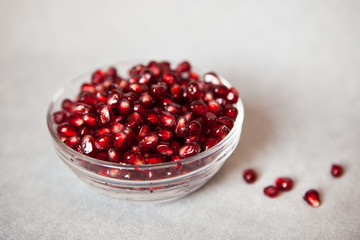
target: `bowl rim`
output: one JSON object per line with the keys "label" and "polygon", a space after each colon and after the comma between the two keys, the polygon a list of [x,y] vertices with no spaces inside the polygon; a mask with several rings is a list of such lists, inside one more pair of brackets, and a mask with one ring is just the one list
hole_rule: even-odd
{"label": "bowl rim", "polygon": [[[134,165],[104,161],[79,153],[62,142],[57,134],[55,124],[52,119],[52,109],[55,113],[54,106],[59,96],[72,86],[72,84],[76,83],[81,79],[92,74],[94,70],[89,70],[70,81],[65,84],[65,85],[56,92],[52,98],[47,110],[47,126],[51,136],[56,145],[60,147],[62,151],[67,151],[74,157],[93,164],[105,167],[112,168],[134,170],[145,170],[166,168],[175,166],[179,164],[185,164],[197,161],[214,153],[223,147],[237,132],[240,136],[244,118],[244,106],[241,98],[239,95],[238,101],[235,105],[238,111],[238,114],[233,127],[227,136],[213,147],[196,155],[176,161],[154,164]],[[139,64],[142,62],[148,62],[151,60],[141,60],[137,59],[135,60],[119,61],[114,63],[101,66],[96,69],[100,69],[112,66],[118,68],[122,65],[133,64]],[[192,68],[197,74],[197,71],[204,72],[202,75],[212,72],[206,68],[191,64]],[[220,75],[217,75],[225,86],[230,87],[232,86],[227,80]],[[172,66],[177,61],[169,61]]]}

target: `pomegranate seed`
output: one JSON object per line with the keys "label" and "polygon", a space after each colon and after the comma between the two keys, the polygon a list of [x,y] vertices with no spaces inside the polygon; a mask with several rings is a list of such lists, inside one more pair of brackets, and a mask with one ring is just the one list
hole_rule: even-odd
{"label": "pomegranate seed", "polygon": [[65,140],[65,144],[69,146],[71,148],[72,148],[76,145],[74,144],[78,144],[80,142],[80,138],[77,136],[72,136],[70,137]]}
{"label": "pomegranate seed", "polygon": [[125,153],[124,156],[125,161],[129,164],[136,165],[141,165],[145,164],[145,160],[141,155],[137,153],[132,151],[129,151]]}
{"label": "pomegranate seed", "polygon": [[222,115],[223,111],[223,109],[221,105],[214,100],[210,100],[208,103],[209,109],[210,111],[218,116]]}
{"label": "pomegranate seed", "polygon": [[81,127],[78,131],[79,136],[83,137],[85,135],[92,135],[93,131],[92,129],[87,126],[83,126],[85,127]]}
{"label": "pomegranate seed", "polygon": [[167,104],[164,108],[166,111],[174,115],[180,115],[182,113],[182,109],[181,105],[174,103],[171,103]]}
{"label": "pomegranate seed", "polygon": [[85,125],[92,127],[95,127],[97,124],[96,115],[88,113],[85,113],[82,118]]}
{"label": "pomegranate seed", "polygon": [[170,96],[168,95],[164,97],[161,101],[162,105],[164,106],[168,105],[168,104],[173,102],[173,98]]}
{"label": "pomegranate seed", "polygon": [[304,200],[311,206],[315,208],[319,207],[321,203],[320,202],[319,194],[316,190],[310,189],[312,190],[307,191],[303,197]]}
{"label": "pomegranate seed", "polygon": [[162,163],[164,162],[164,158],[161,155],[157,154],[151,154],[145,157],[145,159],[146,163],[149,164],[157,164]]}
{"label": "pomegranate seed", "polygon": [[137,95],[139,95],[146,92],[147,90],[148,92],[148,88],[147,85],[139,83],[131,83],[129,86],[129,90]]}
{"label": "pomegranate seed", "polygon": [[196,100],[194,101],[190,104],[190,108],[193,113],[197,116],[201,116],[205,114],[205,113],[209,111],[209,109],[205,102],[202,100]]}
{"label": "pomegranate seed", "polygon": [[125,126],[124,128],[124,125],[118,122],[114,122],[110,124],[110,130],[112,134],[115,134],[120,132],[124,130]]}
{"label": "pomegranate seed", "polygon": [[113,116],[113,113],[109,105],[103,104],[104,103],[100,103],[96,106],[98,117],[98,124],[101,126],[105,125],[110,123]]}
{"label": "pomegranate seed", "polygon": [[140,100],[141,104],[147,108],[149,108],[153,106],[156,102],[156,100],[148,93],[144,93],[140,96]]}
{"label": "pomegranate seed", "polygon": [[[177,155],[173,155],[172,157],[171,155],[171,161],[177,161],[181,160],[181,157]],[[180,164],[180,163],[179,162],[179,164]]]}
{"label": "pomegranate seed", "polygon": [[146,135],[152,132],[151,131],[151,130],[149,126],[147,125],[142,125],[139,130],[138,134],[137,139],[140,140]]}
{"label": "pomegranate seed", "polygon": [[95,142],[93,136],[89,135],[86,135],[82,138],[81,143],[82,149],[84,154],[85,154],[89,155],[94,153],[95,151]]}
{"label": "pomegranate seed", "polygon": [[205,126],[210,127],[212,127],[217,121],[217,117],[214,113],[210,112],[207,112],[203,117],[204,122]]}
{"label": "pomegranate seed", "polygon": [[150,110],[146,112],[145,117],[148,123],[152,124],[153,125],[157,125],[159,123],[159,119],[158,115],[155,111],[151,110]]}
{"label": "pomegranate seed", "polygon": [[100,130],[99,128],[96,135],[99,136],[103,135],[104,134],[110,134],[110,132],[111,132],[109,128],[101,128]]}
{"label": "pomegranate seed", "polygon": [[208,83],[211,83],[215,85],[221,85],[221,81],[219,77],[218,77],[216,73],[212,72],[208,72],[210,73],[206,73],[204,76],[204,81]]}
{"label": "pomegranate seed", "polygon": [[141,122],[141,115],[139,113],[135,112],[134,113],[130,115],[127,121],[127,126],[132,129],[133,129],[133,130],[137,128]]}
{"label": "pomegranate seed", "polygon": [[131,77],[138,76],[145,67],[144,65],[140,64],[133,66],[129,71],[129,76]]}
{"label": "pomegranate seed", "polygon": [[107,102],[107,98],[108,94],[103,92],[99,92],[97,93],[96,94],[96,98],[98,102],[105,103]]}
{"label": "pomegranate seed", "polygon": [[154,74],[151,70],[152,69],[146,68],[144,68],[141,72],[141,76],[139,80],[139,83],[144,84],[148,84],[148,85],[154,82],[155,80],[156,82],[156,78]]}
{"label": "pomegranate seed", "polygon": [[255,182],[255,181],[257,177],[257,176],[256,172],[252,169],[248,169],[243,172],[243,176],[244,180],[248,183],[252,183]]}
{"label": "pomegranate seed", "polygon": [[223,85],[219,85],[215,87],[214,90],[215,97],[222,98],[226,97],[228,93],[228,91],[229,91],[227,87]]}
{"label": "pomegranate seed", "polygon": [[159,77],[161,73],[160,65],[156,62],[154,61],[150,61],[147,66],[152,72],[156,77]]}
{"label": "pomegranate seed", "polygon": [[230,131],[228,127],[227,127],[225,123],[219,121],[215,123],[211,130],[211,134],[214,136],[218,137],[222,139],[224,139]]}
{"label": "pomegranate seed", "polygon": [[162,80],[164,82],[171,86],[177,83],[178,83],[177,76],[175,74],[171,73],[167,73],[163,75]]}
{"label": "pomegranate seed", "polygon": [[140,148],[144,151],[148,151],[156,146],[158,142],[158,136],[155,134],[151,133],[146,135],[140,140],[138,144]]}
{"label": "pomegranate seed", "polygon": [[192,99],[198,99],[202,97],[203,93],[200,89],[198,84],[196,82],[192,82],[187,85],[187,96],[188,96]]}
{"label": "pomegranate seed", "polygon": [[226,105],[224,113],[225,113],[225,115],[235,121],[238,114],[238,110],[234,107],[232,105],[228,104],[229,105]]}
{"label": "pomegranate seed", "polygon": [[112,108],[118,107],[120,103],[120,99],[121,97],[119,92],[113,91],[115,92],[112,92],[108,95],[107,100],[107,104]]}
{"label": "pomegranate seed", "polygon": [[164,142],[161,142],[157,145],[156,149],[159,154],[166,156],[171,156],[173,154],[173,150],[170,146],[169,143]]}
{"label": "pomegranate seed", "polygon": [[239,96],[239,94],[237,90],[233,87],[231,87],[226,97],[226,102],[232,104],[233,104],[237,103]]}
{"label": "pomegranate seed", "polygon": [[110,148],[108,151],[108,160],[112,162],[119,162],[120,155],[114,148]]}
{"label": "pomegranate seed", "polygon": [[160,99],[164,97],[167,93],[168,88],[167,88],[166,84],[156,83],[158,84],[155,84],[151,85],[150,90],[150,94],[154,97],[158,99]]}
{"label": "pomegranate seed", "polygon": [[95,94],[96,92],[96,90],[94,84],[87,83],[83,83],[85,84],[82,84],[81,89],[82,92],[88,92],[92,94]]}
{"label": "pomegranate seed", "polygon": [[200,142],[200,136],[198,135],[189,135],[191,136],[186,136],[185,139],[185,143],[196,143]]}
{"label": "pomegranate seed", "polygon": [[342,175],[343,171],[343,169],[341,165],[333,164],[331,168],[331,173],[333,177],[340,177]]}
{"label": "pomegranate seed", "polygon": [[267,196],[271,198],[273,198],[277,197],[279,193],[279,189],[275,186],[269,186],[265,188],[264,189],[264,194]]}
{"label": "pomegranate seed", "polygon": [[278,190],[284,191],[288,191],[292,189],[293,183],[292,179],[284,177],[280,177],[275,180],[276,186],[280,189]]}
{"label": "pomegranate seed", "polygon": [[124,92],[127,91],[125,92],[129,91],[129,82],[127,80],[123,79],[118,83],[118,85]]}
{"label": "pomegranate seed", "polygon": [[189,122],[187,127],[188,129],[188,133],[191,135],[199,135],[201,132],[201,125],[198,121],[194,120],[193,120]]}
{"label": "pomegranate seed", "polygon": [[219,117],[218,120],[221,122],[225,123],[226,125],[229,129],[230,130],[232,129],[234,125],[234,121],[230,118],[226,116],[221,116],[223,117]]}
{"label": "pomegranate seed", "polygon": [[106,133],[107,134],[104,134],[98,137],[95,141],[95,145],[98,150],[102,150],[104,149],[106,150],[112,147],[112,138],[110,134]]}
{"label": "pomegranate seed", "polygon": [[174,154],[178,154],[181,147],[181,145],[178,141],[172,140],[171,142],[170,140],[170,145],[173,150]]}
{"label": "pomegranate seed", "polygon": [[167,129],[159,127],[159,128],[156,129],[155,132],[158,136],[159,138],[159,140],[164,141],[169,141],[173,136],[173,132],[169,129]]}
{"label": "pomegranate seed", "polygon": [[79,127],[83,125],[84,123],[84,121],[82,117],[77,117],[73,116],[68,119],[69,124],[75,127]]}
{"label": "pomegranate seed", "polygon": [[125,132],[120,132],[116,134],[114,140],[114,145],[115,149],[120,150],[118,151],[124,150],[127,144],[128,136]]}
{"label": "pomegranate seed", "polygon": [[195,143],[190,143],[182,146],[179,151],[179,155],[181,158],[185,158],[193,156],[199,153],[200,151],[200,147]]}
{"label": "pomegranate seed", "polygon": [[104,78],[105,76],[102,70],[98,70],[94,72],[92,76],[92,83],[96,84],[101,83],[106,79]]}
{"label": "pomegranate seed", "polygon": [[60,125],[57,128],[57,132],[59,136],[65,137],[69,137],[73,136],[77,134],[76,130],[72,125],[71,127],[68,123],[64,123]]}
{"label": "pomegranate seed", "polygon": [[198,81],[199,79],[199,75],[194,72],[190,72],[189,78],[193,80]]}
{"label": "pomegranate seed", "polygon": [[123,116],[127,117],[129,114],[131,109],[130,108],[130,102],[127,98],[123,98],[120,103],[119,106],[119,113]]}
{"label": "pomegranate seed", "polygon": [[93,157],[100,160],[106,161],[108,160],[108,156],[106,152],[96,152]]}
{"label": "pomegranate seed", "polygon": [[106,70],[106,75],[112,77],[112,78],[116,78],[117,76],[117,71],[115,67],[109,67],[107,71]]}
{"label": "pomegranate seed", "polygon": [[64,99],[62,103],[62,109],[68,112],[72,112],[73,104],[73,102],[69,99]]}
{"label": "pomegranate seed", "polygon": [[132,92],[128,92],[124,94],[124,98],[129,99],[127,100],[131,103],[133,103],[138,99],[136,94]]}
{"label": "pomegranate seed", "polygon": [[81,94],[79,96],[79,102],[87,104],[91,106],[95,106],[97,102],[97,98],[92,94],[88,92],[81,92]]}
{"label": "pomegranate seed", "polygon": [[136,138],[136,137],[132,129],[128,127],[125,127],[125,129],[123,131],[126,135],[127,133],[128,145],[132,145],[134,142]]}
{"label": "pomegranate seed", "polygon": [[174,132],[176,136],[182,138],[180,137],[184,137],[187,133],[187,122],[185,117],[183,116],[182,116],[178,118],[175,125]]}
{"label": "pomegranate seed", "polygon": [[174,84],[172,85],[171,85],[170,89],[170,93],[174,100],[178,102],[182,100],[183,95],[183,91],[182,87],[178,84]]}
{"label": "pomegranate seed", "polygon": [[135,101],[132,109],[134,111],[132,112],[137,112],[138,114],[143,115],[145,114],[146,110],[144,106],[145,105],[142,105],[140,101]]}
{"label": "pomegranate seed", "polygon": [[66,122],[68,118],[67,113],[65,111],[61,110],[60,111],[54,112],[53,115],[53,120],[56,124],[60,124]]}
{"label": "pomegranate seed", "polygon": [[85,113],[90,113],[94,110],[93,109],[90,105],[83,103],[76,103],[73,107],[72,112],[77,115],[81,116]]}
{"label": "pomegranate seed", "polygon": [[209,101],[214,99],[214,97],[212,93],[210,92],[206,92],[204,95],[204,101],[208,103]]}
{"label": "pomegranate seed", "polygon": [[216,138],[210,137],[208,139],[207,137],[203,143],[202,142],[203,151],[207,150],[211,148],[217,144],[218,142]]}
{"label": "pomegranate seed", "polygon": [[181,63],[177,66],[176,71],[181,73],[185,72],[189,72],[191,71],[191,67],[189,63],[190,62],[185,61]]}
{"label": "pomegranate seed", "polygon": [[176,119],[175,118],[173,115],[167,112],[162,111],[159,116],[159,118],[160,122],[164,125],[163,126],[170,128],[174,126],[175,124]]}

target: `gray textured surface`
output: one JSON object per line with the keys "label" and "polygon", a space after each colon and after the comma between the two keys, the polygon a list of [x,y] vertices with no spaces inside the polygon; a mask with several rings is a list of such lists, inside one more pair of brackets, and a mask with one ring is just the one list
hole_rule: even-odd
{"label": "gray textured surface", "polygon": [[[360,5],[358,1],[219,1],[127,1],[1,1],[0,6],[0,189],[0,239],[250,239],[360,239],[360,191],[358,185],[360,178],[360,67]],[[111,199],[98,194],[79,181],[55,155],[45,123],[46,108],[55,91],[78,74],[100,65],[133,58],[187,59],[221,73],[240,90],[246,109],[243,136],[237,149],[218,174],[203,188],[187,197],[174,202],[154,205],[135,205]],[[295,178],[295,189],[275,199],[263,197],[262,189],[281,174]],[[323,202],[320,208],[314,209],[305,204],[301,197],[308,188],[317,188],[321,193]],[[245,185],[240,172],[246,167],[255,167],[261,176],[254,185]],[[328,174],[332,162],[342,163],[347,170],[341,179],[334,179]]]}

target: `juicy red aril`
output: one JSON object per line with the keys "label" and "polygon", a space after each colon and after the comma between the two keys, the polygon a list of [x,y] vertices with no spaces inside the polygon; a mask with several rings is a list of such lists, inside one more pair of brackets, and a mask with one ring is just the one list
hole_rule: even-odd
{"label": "juicy red aril", "polygon": [[156,101],[153,96],[148,93],[143,93],[140,97],[140,101],[142,105],[148,108],[152,107],[156,102]]}
{"label": "juicy red aril", "polygon": [[221,80],[220,79],[216,74],[217,73],[211,72],[207,73],[204,76],[204,81],[208,83],[211,83],[215,85],[219,85],[221,84]]}
{"label": "juicy red aril", "polygon": [[229,105],[226,105],[224,112],[226,116],[230,118],[235,121],[236,118],[238,114],[238,110],[234,107],[233,106],[228,104]]}
{"label": "juicy red aril", "polygon": [[199,153],[200,151],[200,147],[195,143],[190,143],[182,146],[179,151],[179,155],[181,158],[185,158],[193,156]]}
{"label": "juicy red aril", "polygon": [[110,148],[108,151],[108,160],[112,162],[118,162],[119,158],[120,158],[120,154],[113,148]]}
{"label": "juicy red aril", "polygon": [[183,94],[183,90],[181,86],[178,84],[174,84],[172,85],[171,85],[170,89],[170,93],[174,100],[178,102],[182,99]]}
{"label": "juicy red aril", "polygon": [[94,85],[95,84],[85,83],[83,85],[82,83],[81,90],[83,92],[88,92],[94,94],[96,93],[96,89]]}
{"label": "juicy red aril", "polygon": [[129,114],[131,109],[129,108],[131,107],[130,102],[127,98],[123,98],[120,103],[119,108],[119,113],[123,116],[127,117]]}
{"label": "juicy red aril", "polygon": [[164,142],[160,142],[157,146],[156,149],[159,154],[166,156],[171,156],[173,153],[173,151],[169,144],[169,143]]}
{"label": "juicy red aril", "polygon": [[155,77],[152,71],[148,68],[144,68],[141,72],[141,76],[139,80],[139,83],[144,84],[149,84],[155,81],[156,81]]}
{"label": "juicy red aril", "polygon": [[214,113],[210,112],[207,112],[203,117],[204,123],[206,126],[211,127],[217,122],[217,117]]}
{"label": "juicy red aril", "polygon": [[108,156],[107,152],[106,152],[100,151],[102,152],[97,152],[92,156],[95,158],[101,160],[106,161],[108,160]]}
{"label": "juicy red aril", "polygon": [[238,91],[233,87],[231,87],[226,97],[226,102],[232,104],[234,104],[238,101],[239,95]]}
{"label": "juicy red aril", "polygon": [[150,110],[148,111],[147,111],[145,116],[148,123],[155,125],[157,125],[159,123],[159,119],[158,115],[155,111],[151,110]]}
{"label": "juicy red aril", "polygon": [[124,150],[126,145],[127,145],[128,135],[124,132],[120,132],[116,134],[114,140],[114,147],[119,150]]}
{"label": "juicy red aril", "polygon": [[176,119],[175,118],[173,115],[167,112],[162,111],[159,116],[159,119],[163,126],[170,128],[174,126],[175,124]]}
{"label": "juicy red aril", "polygon": [[144,157],[137,153],[133,151],[129,151],[125,153],[123,157],[124,157],[125,161],[129,164],[136,165],[141,165],[145,164],[145,160]]}
{"label": "juicy red aril", "polygon": [[155,134],[151,133],[146,135],[140,140],[138,144],[140,148],[144,151],[147,151],[153,148],[157,145],[158,141],[158,136]]}
{"label": "juicy red aril", "polygon": [[191,136],[186,136],[185,139],[185,143],[196,143],[200,142],[200,136],[198,135],[189,135]]}
{"label": "juicy red aril", "polygon": [[147,164],[156,164],[164,162],[164,158],[161,155],[157,154],[150,154],[145,156],[145,160]]}
{"label": "juicy red aril", "polygon": [[319,207],[320,205],[320,201],[319,194],[316,190],[312,189],[308,191],[307,191],[303,197],[304,200],[311,206],[315,208]]}
{"label": "juicy red aril", "polygon": [[331,168],[331,173],[333,177],[340,177],[342,175],[343,171],[343,170],[342,166],[335,164],[333,164]]}
{"label": "juicy red aril", "polygon": [[110,123],[113,116],[113,113],[109,105],[106,105],[102,103],[100,104],[98,104],[96,108],[97,110],[98,117],[98,121],[99,125],[105,125]]}
{"label": "juicy red aril", "polygon": [[102,135],[96,139],[95,144],[96,148],[100,150],[106,149],[104,150],[106,150],[112,147],[112,136],[109,134],[104,134]]}
{"label": "juicy red aril", "polygon": [[219,121],[215,123],[211,130],[212,135],[218,137],[222,139],[225,138],[230,131],[228,127],[227,127],[225,123]]}
{"label": "juicy red aril", "polygon": [[137,139],[140,140],[146,135],[152,132],[151,131],[151,130],[149,126],[147,125],[142,125],[139,130]]}
{"label": "juicy red aril", "polygon": [[113,134],[119,133],[119,132],[123,131],[125,127],[124,126],[124,125],[119,122],[114,122],[110,124],[110,132]]}
{"label": "juicy red aril", "polygon": [[159,84],[155,84],[151,85],[150,90],[150,94],[156,98],[159,99],[163,98],[167,93],[168,88],[167,88],[166,84],[157,83]]}
{"label": "juicy red aril", "polygon": [[243,176],[244,180],[248,183],[252,183],[255,182],[255,181],[257,177],[257,176],[256,172],[252,169],[248,169],[243,172]]}
{"label": "juicy red aril", "polygon": [[193,120],[188,123],[188,133],[191,135],[197,135],[201,133],[201,125],[198,121],[194,120]]}
{"label": "juicy red aril", "polygon": [[275,186],[267,186],[269,187],[265,187],[264,190],[264,194],[269,197],[272,198],[273,198],[277,197],[279,193],[279,189]]}
{"label": "juicy red aril", "polygon": [[71,127],[68,123],[64,123],[60,125],[57,128],[57,132],[59,136],[65,137],[69,137],[73,136],[77,134],[76,130],[72,125]]}
{"label": "juicy red aril", "polygon": [[121,98],[120,94],[117,92],[113,92],[109,94],[107,98],[107,103],[111,108],[115,108],[115,107],[119,106],[120,102],[120,98]]}
{"label": "juicy red aril", "polygon": [[68,119],[69,124],[75,127],[79,127],[83,125],[84,123],[84,121],[82,117],[77,117],[73,116]]}
{"label": "juicy red aril", "polygon": [[102,83],[104,80],[105,74],[102,72],[104,71],[98,70],[97,71],[93,73],[92,78],[92,83],[97,84]]}
{"label": "juicy red aril", "polygon": [[165,73],[162,78],[162,81],[168,84],[169,85],[173,85],[177,83],[178,83],[177,76],[175,74],[171,73]]}
{"label": "juicy red aril", "polygon": [[164,108],[166,111],[174,115],[180,115],[182,113],[182,109],[181,105],[174,103],[171,103],[167,104]]}
{"label": "juicy red aril", "polygon": [[214,92],[215,96],[221,98],[226,97],[228,93],[228,89],[227,87],[223,85],[218,85],[220,86],[216,86],[214,90]]}
{"label": "juicy red aril", "polygon": [[187,131],[187,122],[185,117],[183,116],[182,116],[178,118],[175,125],[174,132],[177,137],[184,137],[186,135]]}
{"label": "juicy red aril", "polygon": [[205,113],[209,111],[209,109],[205,102],[202,100],[196,100],[192,102],[190,106],[191,111],[197,116],[201,116],[205,114]]}
{"label": "juicy red aril", "polygon": [[222,114],[223,112],[223,107],[218,103],[214,100],[210,100],[208,103],[209,109],[210,111],[218,116]]}
{"label": "juicy red aril", "polygon": [[87,104],[91,106],[95,106],[97,102],[97,101],[96,97],[92,94],[88,92],[82,92],[80,95],[79,102]]}
{"label": "juicy red aril", "polygon": [[198,99],[202,97],[203,93],[200,89],[197,83],[196,82],[192,82],[187,85],[187,94],[190,98],[194,99]]}
{"label": "juicy red aril", "polygon": [[206,138],[202,144],[202,147],[203,151],[207,150],[211,148],[217,144],[218,142],[219,141],[215,138],[211,137],[207,138]]}
{"label": "juicy red aril", "polygon": [[222,116],[218,118],[219,121],[225,123],[227,127],[231,130],[232,129],[234,125],[234,121],[230,118],[226,116]]}
{"label": "juicy red aril", "polygon": [[53,115],[53,119],[56,124],[60,124],[65,122],[68,119],[67,114],[65,111],[61,110],[61,111],[54,112]]}
{"label": "juicy red aril", "polygon": [[147,85],[139,83],[133,83],[129,85],[129,90],[134,93],[138,95],[139,95],[147,91],[148,89]]}
{"label": "juicy red aril", "polygon": [[100,135],[111,133],[110,129],[108,128],[101,128],[97,130],[97,134],[95,135],[100,136],[102,136]]}
{"label": "juicy red aril", "polygon": [[92,127],[95,127],[97,124],[96,115],[88,113],[87,113],[83,115],[83,120],[85,125]]}
{"label": "juicy red aril", "polygon": [[76,145],[74,144],[78,144],[80,142],[80,138],[77,136],[72,136],[70,137],[65,140],[65,144],[69,146],[71,148],[72,148]]}
{"label": "juicy red aril", "polygon": [[152,72],[156,77],[159,77],[161,73],[161,71],[159,63],[155,62],[156,61],[152,61],[150,62],[149,62],[147,66]]}
{"label": "juicy red aril", "polygon": [[169,141],[173,136],[173,132],[169,129],[159,127],[159,128],[156,129],[155,132],[158,136],[159,138],[159,140],[164,141]]}
{"label": "juicy red aril", "polygon": [[95,142],[93,136],[90,135],[86,135],[82,138],[81,143],[82,149],[84,153],[85,154],[89,155],[95,152]]}
{"label": "juicy red aril", "polygon": [[190,62],[185,61],[181,63],[177,66],[176,71],[181,73],[186,72],[190,72],[191,68],[190,64],[188,63]]}
{"label": "juicy red aril", "polygon": [[134,113],[130,115],[127,121],[127,126],[134,130],[135,129],[138,127],[141,122],[141,115],[139,113],[135,112]]}
{"label": "juicy red aril", "polygon": [[135,101],[132,108],[133,112],[135,112],[141,115],[144,115],[146,111],[146,109],[144,105],[140,103],[142,102],[138,101]]}
{"label": "juicy red aril", "polygon": [[62,103],[62,109],[68,112],[72,112],[73,104],[73,102],[69,99],[64,99]]}
{"label": "juicy red aril", "polygon": [[284,191],[288,191],[292,189],[293,183],[292,179],[284,177],[280,177],[275,180],[276,186],[280,189],[278,190]]}
{"label": "juicy red aril", "polygon": [[91,113],[93,109],[90,105],[83,103],[76,103],[73,107],[72,112],[75,114],[79,115],[83,115],[85,113]]}

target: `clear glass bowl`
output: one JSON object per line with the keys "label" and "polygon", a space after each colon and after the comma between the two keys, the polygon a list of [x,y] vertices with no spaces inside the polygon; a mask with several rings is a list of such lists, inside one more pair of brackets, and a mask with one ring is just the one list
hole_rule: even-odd
{"label": "clear glass bowl", "polygon": [[[159,202],[168,201],[180,198],[194,191],[204,185],[212,177],[216,174],[235,149],[239,141],[242,129],[244,114],[244,110],[242,102],[240,98],[235,106],[238,110],[238,115],[233,128],[230,132],[223,140],[213,147],[192,157],[187,158],[176,162],[170,162],[158,164],[137,166],[115,163],[103,161],[83,155],[72,149],[63,143],[59,138],[56,131],[56,126],[52,118],[53,113],[61,109],[61,103],[64,98],[68,98],[73,99],[79,91],[80,87],[83,82],[90,82],[92,71],[91,71],[79,77],[63,88],[58,91],[51,102],[47,114],[47,125],[57,153],[64,163],[82,180],[97,191],[111,197],[123,200],[138,202]],[[134,65],[144,61],[128,61],[110,65],[117,68],[118,72],[121,76],[127,76],[127,71]],[[198,73],[200,76],[210,71],[202,67],[192,66],[193,71]],[[231,86],[224,78],[220,77],[224,85]]]}

